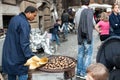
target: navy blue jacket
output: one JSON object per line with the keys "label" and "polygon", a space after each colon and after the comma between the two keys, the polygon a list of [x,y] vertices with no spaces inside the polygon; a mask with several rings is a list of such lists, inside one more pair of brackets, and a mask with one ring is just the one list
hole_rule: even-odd
{"label": "navy blue jacket", "polygon": [[110,32],[111,35],[120,35],[120,15],[118,14],[116,15],[112,12],[110,16],[109,15],[110,28],[111,29]]}
{"label": "navy blue jacket", "polygon": [[2,68],[3,72],[7,73],[8,74],[12,74],[16,75],[27,74],[28,72],[28,67],[24,66],[25,62],[26,64],[27,59],[31,58],[34,55],[31,50],[29,46],[30,44],[29,37],[30,39],[30,29],[31,29],[28,21],[25,15],[23,14],[25,13],[20,13],[20,14],[12,18],[9,24],[8,29],[6,35],[6,36],[3,47],[2,63]]}
{"label": "navy blue jacket", "polygon": [[55,23],[54,25],[53,34],[58,34],[59,29],[60,25],[61,24]]}

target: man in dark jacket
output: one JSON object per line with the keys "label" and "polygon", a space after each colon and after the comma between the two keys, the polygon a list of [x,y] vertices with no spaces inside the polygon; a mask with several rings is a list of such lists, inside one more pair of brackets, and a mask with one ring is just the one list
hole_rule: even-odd
{"label": "man in dark jacket", "polygon": [[28,59],[34,56],[34,55],[31,50],[29,46],[30,44],[30,40],[29,42],[30,38],[30,31],[31,27],[28,21],[28,20],[31,21],[35,19],[33,18],[35,18],[37,14],[37,10],[36,8],[32,6],[28,6],[25,10],[23,14],[23,12],[16,16],[12,18],[9,24],[8,29],[6,35],[6,36],[3,47],[2,64],[2,69],[4,73],[8,74],[8,80],[16,80],[17,75],[18,77],[18,79],[21,80],[27,80],[28,76],[27,73],[28,75],[28,67],[24,65]]}

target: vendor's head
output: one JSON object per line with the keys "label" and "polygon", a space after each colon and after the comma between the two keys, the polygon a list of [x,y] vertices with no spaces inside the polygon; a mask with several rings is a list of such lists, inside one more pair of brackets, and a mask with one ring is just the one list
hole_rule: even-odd
{"label": "vendor's head", "polygon": [[25,10],[24,12],[28,20],[30,21],[34,20],[37,15],[37,9],[36,8],[32,6],[28,6]]}
{"label": "vendor's head", "polygon": [[112,5],[112,10],[115,14],[119,13],[120,10],[119,9],[118,3],[117,5],[116,3]]}
{"label": "vendor's head", "polygon": [[90,1],[91,0],[81,0],[82,5],[89,5]]}
{"label": "vendor's head", "polygon": [[109,76],[107,68],[102,64],[100,63],[94,63],[90,65],[87,69],[87,76],[86,80],[107,80],[108,78],[108,74]]}

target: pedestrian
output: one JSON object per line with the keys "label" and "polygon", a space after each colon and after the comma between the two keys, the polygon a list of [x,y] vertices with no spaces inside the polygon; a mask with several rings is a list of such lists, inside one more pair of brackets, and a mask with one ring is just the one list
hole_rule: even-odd
{"label": "pedestrian", "polygon": [[63,31],[65,36],[65,41],[67,39],[68,31],[68,27],[69,15],[67,11],[68,10],[64,10],[61,16],[62,24]]}
{"label": "pedestrian", "polygon": [[106,12],[102,12],[101,15],[100,20],[95,26],[96,31],[100,34],[100,40],[103,41],[109,37],[109,31],[110,27],[109,22],[109,17],[107,13]]}
{"label": "pedestrian", "polygon": [[[94,19],[93,14],[93,10],[88,7],[88,6],[90,2],[90,0],[81,0],[82,5],[80,9],[78,11],[75,16],[76,16],[75,19],[76,22],[75,22],[78,27],[78,32],[77,37],[78,35],[77,39],[78,37],[78,51],[77,66],[77,77],[83,78],[84,79],[86,75],[86,70],[89,65],[90,65],[91,61],[92,53],[93,53],[92,51],[93,47],[92,43],[93,45],[93,36],[92,36],[94,24],[92,23],[94,23],[93,20],[94,20],[93,17]],[[80,16],[78,16],[79,18],[80,19],[76,18],[78,14]],[[80,21],[77,21],[78,20]]]}
{"label": "pedestrian", "polygon": [[90,65],[87,69],[87,76],[86,80],[108,80],[109,74],[108,70],[107,69],[103,64],[99,63],[94,63]]}
{"label": "pedestrian", "polygon": [[[24,65],[29,58],[35,57],[35,56],[32,52],[30,48],[30,33],[31,27],[29,23],[29,21],[30,21],[34,20],[37,15],[37,10],[36,8],[32,6],[28,6],[25,10],[26,11],[22,12],[18,15],[13,17],[10,21],[6,35],[5,41],[4,41],[2,57],[2,69],[4,73],[8,74],[8,80],[26,80],[28,79],[28,66],[24,66]],[[17,78],[18,76],[18,79]]]}
{"label": "pedestrian", "polygon": [[112,7],[112,12],[110,16],[109,15],[110,28],[110,36],[120,36],[120,16],[119,12],[120,12],[118,4],[113,4]]}
{"label": "pedestrian", "polygon": [[55,24],[54,25],[52,35],[52,41],[54,41],[55,40],[57,45],[60,46],[59,34],[60,30],[59,31],[61,24],[61,20],[59,19],[57,19]]}
{"label": "pedestrian", "polygon": [[106,11],[109,17],[109,15],[110,15],[112,11],[111,8],[107,8]]}

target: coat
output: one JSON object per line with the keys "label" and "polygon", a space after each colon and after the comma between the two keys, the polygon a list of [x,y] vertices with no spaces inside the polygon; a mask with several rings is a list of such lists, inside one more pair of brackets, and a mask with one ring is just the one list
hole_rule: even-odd
{"label": "coat", "polygon": [[58,34],[59,29],[60,25],[61,24],[55,23],[54,26],[53,34]]}
{"label": "coat", "polygon": [[117,69],[113,70],[109,73],[110,75],[109,76],[109,80],[120,80],[120,69]]}
{"label": "coat", "polygon": [[94,28],[93,21],[93,11],[90,9],[86,9],[82,10],[80,17],[80,19],[78,27],[78,43],[80,46],[83,42],[85,38],[86,39],[88,44],[91,44],[93,36],[92,37],[93,31],[93,26]]}
{"label": "coat", "polygon": [[66,12],[64,13],[63,13],[61,17],[62,23],[64,23],[68,22],[69,18],[69,14]]}
{"label": "coat", "polygon": [[110,35],[114,36],[117,35],[119,36],[120,34],[120,15],[118,14],[116,15],[112,12],[110,16],[109,17],[110,29]]}
{"label": "coat", "polygon": [[28,72],[28,67],[23,65],[26,63],[27,59],[31,58],[34,55],[31,50],[29,46],[30,44],[30,40],[29,42],[30,36],[30,29],[31,29],[28,21],[24,13],[20,13],[20,14],[12,18],[9,24],[8,29],[6,35],[6,36],[3,47],[2,62],[2,69],[4,73],[15,75],[27,74]]}
{"label": "coat", "polygon": [[113,36],[109,38],[104,41],[101,45],[98,51],[96,59],[96,62],[101,63],[105,65],[109,71],[112,71],[114,68],[119,69],[120,69],[120,37],[116,36]]}

